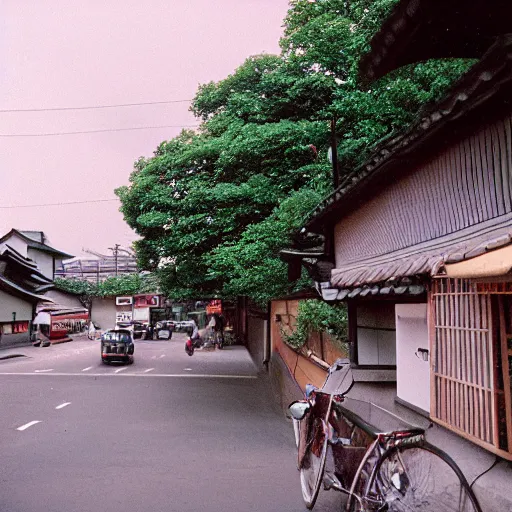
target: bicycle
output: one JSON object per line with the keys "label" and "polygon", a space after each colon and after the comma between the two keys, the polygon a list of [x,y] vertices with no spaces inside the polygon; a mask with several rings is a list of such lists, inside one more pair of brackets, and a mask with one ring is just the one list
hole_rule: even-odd
{"label": "bicycle", "polygon": [[289,410],[293,420],[303,498],[308,509],[314,508],[322,482],[326,490],[334,489],[348,496],[345,507],[346,512],[404,512],[408,511],[451,512],[482,512],[477,499],[460,469],[449,455],[429,443],[425,436],[425,429],[412,425],[373,403],[350,399],[346,396],[354,382],[348,360],[338,360],[329,370],[327,378],[321,389],[306,386],[306,399],[291,403]]}

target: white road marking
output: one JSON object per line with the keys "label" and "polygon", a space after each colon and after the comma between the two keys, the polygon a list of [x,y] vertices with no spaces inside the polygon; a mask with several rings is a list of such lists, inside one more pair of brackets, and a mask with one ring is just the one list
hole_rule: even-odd
{"label": "white road marking", "polygon": [[116,374],[127,369],[127,367],[122,367],[120,368],[115,370],[114,373],[116,373]]}
{"label": "white road marking", "polygon": [[[180,378],[208,378],[231,379],[257,379],[257,375],[230,375],[222,374],[218,375],[210,374],[175,374],[133,373],[119,375],[119,377],[157,377]],[[116,375],[113,373],[43,373],[38,374],[22,372],[1,372],[0,376],[40,376],[56,377],[60,376],[71,377],[75,377],[79,376],[86,377],[112,377]]]}
{"label": "white road marking", "polygon": [[161,358],[165,357],[165,354],[161,354],[163,355],[160,355],[160,359]]}
{"label": "white road marking", "polygon": [[71,402],[67,402],[63,403],[55,407],[56,411],[57,410],[61,409],[71,404]]}
{"label": "white road marking", "polygon": [[154,368],[151,368],[144,370],[144,373],[148,373],[154,370]]}
{"label": "white road marking", "polygon": [[192,369],[190,368],[185,368],[184,371],[192,371]]}
{"label": "white road marking", "polygon": [[91,366],[86,368],[85,368],[80,371],[85,372],[90,370],[94,367]]}
{"label": "white road marking", "polygon": [[34,420],[36,421],[32,421],[24,425],[17,428],[18,431],[23,431],[32,426],[38,423],[40,423],[40,420]]}
{"label": "white road marking", "polygon": [[38,373],[51,372],[54,370],[52,369],[45,369],[43,370],[35,370],[35,373]]}

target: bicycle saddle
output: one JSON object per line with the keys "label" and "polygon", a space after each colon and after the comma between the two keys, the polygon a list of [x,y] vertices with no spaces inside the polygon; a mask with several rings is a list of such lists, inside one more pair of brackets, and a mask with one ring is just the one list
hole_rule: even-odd
{"label": "bicycle saddle", "polygon": [[327,377],[322,387],[319,391],[323,393],[335,395],[344,395],[349,392],[353,385],[354,381],[349,359],[340,358],[336,360],[330,368],[329,368]]}

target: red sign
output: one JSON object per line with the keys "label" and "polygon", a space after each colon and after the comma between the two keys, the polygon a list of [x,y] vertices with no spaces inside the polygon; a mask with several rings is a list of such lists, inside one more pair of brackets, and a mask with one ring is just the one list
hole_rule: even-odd
{"label": "red sign", "polygon": [[213,300],[207,305],[206,309],[207,315],[211,315],[215,313],[220,314],[222,314],[222,300],[218,299],[219,300]]}
{"label": "red sign", "polygon": [[89,318],[87,313],[69,313],[71,314],[53,315],[51,317],[51,322],[50,339],[55,339],[64,338],[69,334],[74,334],[84,332]]}
{"label": "red sign", "polygon": [[160,295],[139,295],[134,297],[134,308],[156,307],[160,307]]}

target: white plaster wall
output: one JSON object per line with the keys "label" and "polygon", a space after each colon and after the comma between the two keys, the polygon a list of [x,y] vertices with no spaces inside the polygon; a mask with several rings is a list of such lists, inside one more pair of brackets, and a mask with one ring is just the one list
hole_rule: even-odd
{"label": "white plaster wall", "polygon": [[32,320],[32,304],[21,299],[10,295],[0,290],[0,322],[13,322],[13,317],[12,313],[16,311],[16,321],[28,321]]}
{"label": "white plaster wall", "polygon": [[397,362],[397,396],[403,400],[425,411],[430,412],[430,361],[424,361],[415,355],[418,348],[429,349],[427,317],[427,304],[396,304],[396,340]]}
{"label": "white plaster wall", "polygon": [[27,257],[27,242],[26,242],[18,236],[17,235],[13,235],[8,239],[3,243],[5,243],[21,254],[25,257]]}
{"label": "white plaster wall", "polygon": [[361,365],[396,365],[396,343],[394,304],[381,301],[381,302],[370,302],[358,305],[357,310],[357,331],[358,363]]}
{"label": "white plaster wall", "polygon": [[135,321],[139,321],[148,322],[150,318],[150,309],[149,307],[145,307],[143,308],[133,308],[133,320]]}
{"label": "white plaster wall", "polygon": [[114,298],[95,298],[92,300],[91,315],[91,320],[98,324],[102,330],[114,328],[116,321],[116,307]]}
{"label": "white plaster wall", "polygon": [[49,254],[32,248],[28,248],[28,257],[36,262],[41,273],[46,277],[52,280],[54,279],[53,262],[53,257]]}

